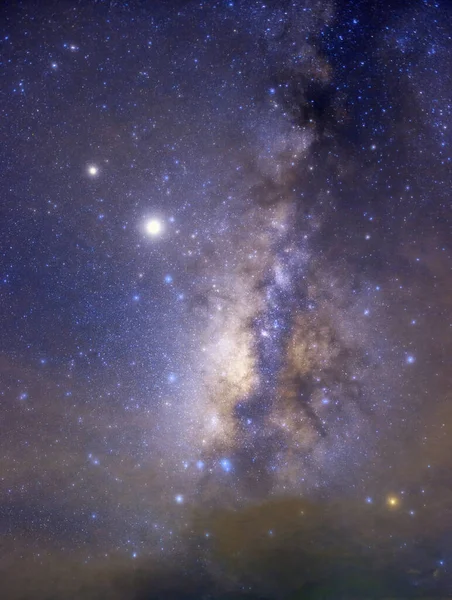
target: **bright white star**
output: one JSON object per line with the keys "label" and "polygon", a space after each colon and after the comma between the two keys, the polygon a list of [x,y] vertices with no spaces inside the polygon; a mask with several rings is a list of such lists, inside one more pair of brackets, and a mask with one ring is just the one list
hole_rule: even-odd
{"label": "bright white star", "polygon": [[87,170],[89,175],[92,177],[93,177],[97,176],[99,172],[99,168],[95,165],[89,165]]}
{"label": "bright white star", "polygon": [[152,218],[147,221],[145,225],[145,229],[147,233],[148,234],[152,236],[156,236],[160,234],[162,231],[163,227],[162,222],[158,219]]}

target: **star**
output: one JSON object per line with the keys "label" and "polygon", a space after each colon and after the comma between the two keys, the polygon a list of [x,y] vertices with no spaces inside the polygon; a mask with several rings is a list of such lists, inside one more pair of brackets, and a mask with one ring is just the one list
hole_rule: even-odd
{"label": "star", "polygon": [[154,218],[150,218],[145,224],[145,230],[147,234],[153,237],[157,236],[162,233],[163,227],[162,221],[160,219]]}
{"label": "star", "polygon": [[389,495],[391,496],[388,496],[386,502],[389,507],[394,508],[398,507],[400,503],[400,499],[397,497],[393,495]]}
{"label": "star", "polygon": [[95,177],[99,174],[99,167],[97,166],[98,165],[92,164],[87,167],[87,171],[89,176],[94,178]]}
{"label": "star", "polygon": [[226,458],[225,458],[220,461],[220,465],[223,471],[224,471],[227,473],[229,473],[232,469],[232,465],[230,460]]}

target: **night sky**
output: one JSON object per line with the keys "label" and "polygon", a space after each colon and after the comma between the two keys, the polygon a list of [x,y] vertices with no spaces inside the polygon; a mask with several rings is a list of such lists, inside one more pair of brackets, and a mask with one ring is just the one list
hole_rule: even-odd
{"label": "night sky", "polygon": [[0,187],[0,580],[5,600],[204,598],[307,598],[326,585],[335,590],[371,586],[405,594],[452,592],[452,283],[451,262],[452,118],[452,6],[446,0],[368,1],[265,0],[10,2],[0,8]]}

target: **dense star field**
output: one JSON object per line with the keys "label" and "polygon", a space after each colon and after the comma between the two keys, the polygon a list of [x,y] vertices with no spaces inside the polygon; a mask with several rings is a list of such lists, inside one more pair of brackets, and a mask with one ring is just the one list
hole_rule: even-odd
{"label": "dense star field", "polygon": [[4,2],[0,11],[1,44],[0,367],[0,576],[6,599],[186,598],[255,597],[263,598],[308,597],[323,585],[372,587],[406,594],[452,592],[452,291],[451,256],[452,122],[452,7],[444,0],[384,1],[170,1]]}

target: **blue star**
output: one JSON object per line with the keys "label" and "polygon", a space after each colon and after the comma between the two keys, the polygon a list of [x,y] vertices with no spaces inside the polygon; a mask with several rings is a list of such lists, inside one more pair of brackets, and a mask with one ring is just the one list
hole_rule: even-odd
{"label": "blue star", "polygon": [[232,465],[230,461],[230,460],[225,458],[220,461],[221,468],[226,472],[228,473],[229,472],[232,470]]}

